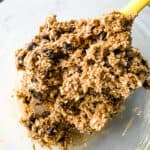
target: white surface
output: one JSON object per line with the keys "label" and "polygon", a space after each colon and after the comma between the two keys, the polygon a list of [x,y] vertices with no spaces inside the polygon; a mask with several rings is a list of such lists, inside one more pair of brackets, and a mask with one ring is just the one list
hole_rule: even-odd
{"label": "white surface", "polygon": [[[43,23],[46,17],[52,14],[57,14],[59,20],[64,20],[74,18],[78,19],[81,18],[95,17],[105,12],[108,12],[115,9],[119,9],[123,7],[130,0],[61,0],[4,0],[4,2],[0,3],[0,150],[32,150],[32,143],[29,138],[28,138],[24,128],[19,125],[18,120],[18,113],[16,105],[14,100],[12,100],[11,96],[13,93],[13,89],[15,81],[14,54],[14,50],[18,48],[23,46],[23,44],[27,42],[36,34],[38,30],[38,26]],[[149,109],[149,97],[143,89],[139,89],[135,94],[130,97],[126,105],[127,107],[126,111],[124,112],[112,122],[108,125],[107,129],[89,142],[88,147],[81,149],[88,150],[136,150],[139,146],[139,150],[144,150],[144,146],[139,144],[140,141],[147,137],[147,148],[146,150],[150,150],[150,146],[148,143],[150,133],[149,128],[149,121],[148,119],[144,121],[144,117],[146,118],[150,113],[147,112],[146,105]],[[146,58],[150,61],[150,8],[146,8],[139,16],[136,20],[133,29],[133,40],[134,46],[139,47]],[[129,119],[133,119],[133,125],[129,129],[126,135],[122,137],[122,132],[123,132]],[[139,107],[142,112],[141,116],[136,115],[132,110],[135,107]],[[41,150],[38,147],[37,150]]]}

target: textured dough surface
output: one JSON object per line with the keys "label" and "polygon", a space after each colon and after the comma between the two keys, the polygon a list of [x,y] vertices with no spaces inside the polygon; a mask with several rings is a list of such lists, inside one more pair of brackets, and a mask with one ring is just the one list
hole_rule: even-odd
{"label": "textured dough surface", "polygon": [[143,85],[148,86],[149,68],[146,62],[140,53],[138,49],[132,47],[131,42],[131,29],[134,18],[134,16],[130,16],[126,17],[118,12],[113,12],[94,19],[80,20],[73,20],[62,22],[57,21],[56,16],[52,16],[47,19],[44,25],[41,26],[38,34],[33,38],[31,43],[27,44],[16,52],[16,65],[18,70],[23,72],[23,76],[21,82],[21,88],[17,90],[17,98],[23,103],[24,113],[22,120],[23,124],[28,128],[30,136],[38,141],[44,146],[59,145],[64,149],[67,149],[67,144],[71,143],[72,135],[76,130],[81,133],[100,131],[105,125],[105,124],[120,112],[122,111],[124,102],[135,90]]}

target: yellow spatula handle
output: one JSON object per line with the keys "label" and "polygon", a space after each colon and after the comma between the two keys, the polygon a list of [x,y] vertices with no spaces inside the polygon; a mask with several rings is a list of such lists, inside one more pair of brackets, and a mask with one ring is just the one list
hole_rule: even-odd
{"label": "yellow spatula handle", "polygon": [[125,14],[125,15],[129,15],[134,13],[137,14],[147,5],[150,3],[150,0],[131,0],[131,2],[127,5],[128,6],[124,8],[121,12]]}

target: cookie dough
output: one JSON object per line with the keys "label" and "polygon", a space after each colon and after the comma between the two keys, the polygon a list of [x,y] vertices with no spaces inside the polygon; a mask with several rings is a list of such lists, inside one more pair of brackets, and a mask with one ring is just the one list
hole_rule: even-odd
{"label": "cookie dough", "polygon": [[30,137],[38,141],[41,145],[49,147],[55,145],[62,147],[63,149],[67,149],[67,145],[72,142],[73,133],[77,131],[80,133],[91,133],[95,131],[100,131],[106,124],[109,121],[120,112],[123,110],[124,103],[128,96],[134,92],[138,88],[142,86],[150,87],[149,72],[150,71],[147,63],[140,53],[139,49],[132,47],[131,30],[132,25],[135,15],[127,16],[127,17],[118,12],[113,12],[94,19],[78,20],[73,20],[62,22],[58,22],[55,15],[47,18],[45,24],[40,27],[39,32],[32,40],[32,41],[16,52],[16,66],[18,71],[22,71],[21,87],[16,91],[18,100],[22,102],[24,110],[24,114],[22,117],[22,123],[28,128]]}

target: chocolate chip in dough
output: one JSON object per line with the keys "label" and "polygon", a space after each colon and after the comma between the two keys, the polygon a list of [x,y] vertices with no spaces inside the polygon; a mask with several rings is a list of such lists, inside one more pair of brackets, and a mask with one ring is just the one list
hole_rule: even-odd
{"label": "chocolate chip in dough", "polygon": [[63,47],[66,51],[67,50],[71,49],[71,44],[66,42],[63,43]]}
{"label": "chocolate chip in dough", "polygon": [[50,40],[49,35],[41,35],[40,38],[41,42],[43,40]]}
{"label": "chocolate chip in dough", "polygon": [[48,117],[50,114],[50,112],[48,111],[44,111],[41,116],[44,118]]}
{"label": "chocolate chip in dough", "polygon": [[141,63],[146,66],[147,66],[147,61],[143,59],[142,58]]}
{"label": "chocolate chip in dough", "polygon": [[29,89],[29,91],[34,98],[40,100],[42,99],[42,95],[41,92],[38,92],[33,89]]}
{"label": "chocolate chip in dough", "polygon": [[55,128],[53,127],[51,127],[46,130],[46,134],[49,136],[53,136],[55,133]]}
{"label": "chocolate chip in dough", "polygon": [[54,59],[61,59],[65,58],[66,55],[61,51],[60,51],[56,53],[54,53],[53,58]]}
{"label": "chocolate chip in dough", "polygon": [[89,59],[88,61],[87,59],[87,64],[90,65],[94,65],[95,63],[95,61],[91,59]]}
{"label": "chocolate chip in dough", "polygon": [[105,42],[107,34],[105,31],[102,31],[99,35],[99,39],[102,40],[104,40]]}
{"label": "chocolate chip in dough", "polygon": [[29,121],[28,121],[26,125],[29,130],[31,130],[33,125],[33,123]]}
{"label": "chocolate chip in dough", "polygon": [[29,44],[27,48],[28,51],[30,51],[36,48],[37,44],[33,42],[29,43]]}
{"label": "chocolate chip in dough", "polygon": [[68,108],[67,107],[65,103],[63,102],[61,102],[57,105],[60,105],[58,106],[64,109]]}
{"label": "chocolate chip in dough", "polygon": [[51,58],[54,52],[54,50],[50,48],[47,48],[42,50],[43,55],[48,57]]}
{"label": "chocolate chip in dough", "polygon": [[35,116],[31,115],[29,118],[29,119],[26,124],[26,125],[29,129],[30,131],[32,128],[33,124],[34,124],[36,119]]}
{"label": "chocolate chip in dough", "polygon": [[70,77],[74,74],[71,73],[66,76],[69,77]]}
{"label": "chocolate chip in dough", "polygon": [[75,67],[75,71],[79,73],[82,73],[82,67],[77,65]]}
{"label": "chocolate chip in dough", "polygon": [[111,65],[108,61],[107,59],[104,63],[104,67],[111,67]]}
{"label": "chocolate chip in dough", "polygon": [[120,49],[116,49],[115,51],[114,49],[114,54],[117,55],[121,53],[121,50]]}
{"label": "chocolate chip in dough", "polygon": [[67,31],[69,33],[74,32],[75,29],[77,29],[73,26],[70,26]]}
{"label": "chocolate chip in dough", "polygon": [[33,77],[31,80],[31,82],[35,83],[38,82],[37,78]]}
{"label": "chocolate chip in dough", "polygon": [[146,89],[150,89],[150,80],[146,80],[143,84],[144,88]]}
{"label": "chocolate chip in dough", "polygon": [[65,138],[65,133],[63,132],[61,133],[60,134],[56,140],[58,142],[63,142]]}
{"label": "chocolate chip in dough", "polygon": [[20,69],[24,69],[25,68],[24,64],[24,60],[26,56],[26,53],[22,53],[24,54],[20,54],[17,59],[17,68]]}
{"label": "chocolate chip in dough", "polygon": [[23,103],[28,104],[30,103],[30,100],[26,95],[23,100]]}

